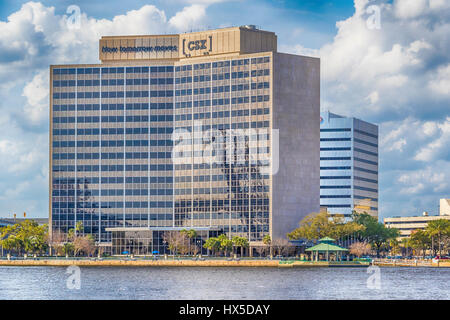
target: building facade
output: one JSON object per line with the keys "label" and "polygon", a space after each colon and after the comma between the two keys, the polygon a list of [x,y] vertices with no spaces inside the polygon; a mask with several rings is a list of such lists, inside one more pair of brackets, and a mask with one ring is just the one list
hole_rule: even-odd
{"label": "building facade", "polygon": [[430,221],[444,219],[450,220],[450,216],[446,215],[438,215],[430,216],[426,213],[422,216],[398,217],[385,218],[384,221],[385,226],[391,228],[397,228],[400,232],[400,239],[410,237],[413,231],[418,230],[425,230],[425,229]]}
{"label": "building facade", "polygon": [[450,199],[440,199],[439,210],[439,214],[442,215],[449,215],[450,217]]}
{"label": "building facade", "polygon": [[84,233],[92,234],[98,242],[113,249],[113,253],[133,253],[164,252],[168,249],[163,233],[174,230],[196,229],[199,245],[209,236],[225,233],[230,237],[241,236],[248,238],[251,244],[258,244],[266,234],[279,239],[292,230],[306,214],[319,211],[319,124],[315,121],[319,116],[319,59],[278,53],[276,34],[246,26],[177,35],[101,37],[99,49],[101,64],[87,65],[54,65],[50,67],[50,171],[50,218],[52,229],[65,233],[79,221],[83,223]]}
{"label": "building facade", "polygon": [[378,126],[355,118],[349,118],[328,112],[322,112],[320,118],[320,204],[327,207],[329,214],[342,214],[348,218],[353,212],[365,212],[378,218]]}

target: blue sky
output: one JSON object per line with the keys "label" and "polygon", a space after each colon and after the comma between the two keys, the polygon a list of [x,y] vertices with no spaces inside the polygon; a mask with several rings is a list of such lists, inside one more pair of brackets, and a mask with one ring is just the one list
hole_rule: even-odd
{"label": "blue sky", "polygon": [[[63,0],[34,2],[3,0],[0,4],[0,168],[0,216],[9,216],[26,211],[28,216],[43,217],[48,216],[48,65],[60,63],[98,63],[98,38],[102,35],[174,33],[236,25],[253,24],[278,34],[278,51],[321,57],[321,109],[377,123],[380,128],[380,217],[415,215],[425,211],[436,214],[439,198],[450,197],[450,31],[450,4],[448,0],[351,0],[331,1],[305,0],[301,1],[281,0],[219,0],[113,1],[83,1]],[[66,9],[73,4],[79,5],[82,13],[80,29],[68,29]],[[379,25],[371,24],[374,10],[379,12]]]}

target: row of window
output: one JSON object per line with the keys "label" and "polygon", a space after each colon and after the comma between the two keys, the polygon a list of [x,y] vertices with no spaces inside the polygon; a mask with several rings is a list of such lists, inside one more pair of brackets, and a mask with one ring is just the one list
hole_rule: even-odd
{"label": "row of window", "polygon": [[[84,80],[53,80],[53,87],[57,88],[60,87],[88,87],[95,86],[93,87],[102,86],[123,86],[124,84],[128,86],[133,85],[172,85],[174,82],[174,78],[141,78],[143,79],[137,78],[139,79],[120,79]],[[194,82],[198,82],[196,80],[194,76]]]}
{"label": "row of window", "polygon": [[351,176],[320,176],[320,179],[326,180],[329,179],[333,179],[331,180],[338,179],[351,179]]}
{"label": "row of window", "polygon": [[[173,202],[169,201],[155,201],[147,202],[127,201],[125,202],[102,202],[101,205],[102,208],[108,207],[109,208],[173,208]],[[75,203],[71,202],[52,202],[52,206],[54,209],[63,208],[75,208]],[[77,204],[77,208],[99,208],[99,202],[82,202]]]}
{"label": "row of window", "polygon": [[[83,213],[81,210],[77,215],[77,221],[82,221],[89,222],[92,218],[93,222],[99,220],[101,217],[102,223],[110,221],[112,222],[119,221],[123,221],[124,218],[129,221],[144,220],[173,220],[173,214],[165,214],[167,213],[159,214],[133,214],[125,213],[117,214],[113,213],[111,214],[103,212],[96,214],[91,214]],[[64,210],[54,210],[53,215],[53,220],[75,220],[75,215],[73,214],[62,213],[61,211],[66,211]]]}
{"label": "row of window", "polygon": [[321,146],[320,151],[351,151],[351,148],[349,147],[322,147]]}
{"label": "row of window", "polygon": [[321,162],[323,160],[339,161],[346,160],[351,160],[351,157],[320,157]]}
{"label": "row of window", "polygon": [[333,128],[329,129],[320,129],[320,132],[351,132],[351,129],[349,128]]}
{"label": "row of window", "polygon": [[[320,170],[351,170],[351,166],[334,166],[332,167],[320,167]],[[378,174],[378,172],[376,171],[366,169],[358,167],[354,167],[355,172],[356,171],[360,171],[373,174]]]}
{"label": "row of window", "polygon": [[[169,152],[144,152],[122,153],[101,153],[101,159],[124,159],[124,155],[126,159],[170,159],[172,154]],[[77,153],[76,158],[80,160],[87,159],[85,160],[94,159],[100,159],[100,153]],[[54,153],[51,159],[58,160],[75,159],[75,153]]]}
{"label": "row of window", "polygon": [[[228,164],[222,163],[213,163],[210,165],[207,163],[202,163],[198,164],[176,164],[175,166],[175,170],[192,170],[190,169],[199,170],[204,170],[212,168],[215,169],[217,168],[229,173],[230,169]],[[252,164],[251,167],[252,172],[258,172],[259,168],[262,165],[258,164]],[[243,165],[231,165],[231,168],[246,167],[250,166],[249,165],[249,161],[245,161]],[[269,175],[260,175],[265,179],[269,179]]]}
{"label": "row of window", "polygon": [[[208,69],[212,66],[214,68],[226,67],[230,66],[230,61],[218,61],[219,62],[196,64],[192,65],[174,66],[130,67],[111,67],[73,68],[57,68],[53,69],[53,74],[56,75],[79,74],[100,74],[100,72],[103,74],[128,73],[149,73],[147,72],[155,73],[160,72],[187,71],[192,70],[192,66],[196,70]],[[234,60],[231,61],[232,66],[255,64],[267,63],[270,62],[270,57],[261,57],[257,58]]]}
{"label": "row of window", "polygon": [[174,66],[156,66],[154,67],[127,67],[126,69],[123,67],[97,68],[99,67],[89,68],[65,68],[59,69],[57,68],[53,69],[53,75],[61,75],[84,74],[100,74],[100,70],[102,74],[127,73],[148,73],[149,71],[153,73],[160,72],[174,72]]}
{"label": "row of window", "polygon": [[[144,189],[138,188],[140,189],[104,189],[100,190],[96,189],[82,190],[78,190],[77,196],[120,196],[124,195],[129,196],[135,196],[158,195],[173,195],[173,189],[162,189],[154,188]],[[52,196],[56,197],[61,196],[71,196],[65,191],[52,190]]]}
{"label": "row of window", "polygon": [[378,156],[378,153],[372,152],[357,148],[354,148],[354,151],[357,152],[358,152],[374,156]]}
{"label": "row of window", "polygon": [[249,192],[253,193],[270,192],[270,186],[251,186],[246,188],[240,192],[238,192],[237,188],[231,188],[231,192],[228,187],[206,188],[193,188],[195,189],[188,188],[184,189],[180,188],[175,189],[175,195],[182,195],[201,194],[226,194],[230,193],[230,192],[234,194],[239,193],[243,193],[248,194]]}
{"label": "row of window", "polygon": [[127,103],[126,105],[122,104],[102,104],[101,106],[98,104],[77,104],[77,106],[73,105],[53,105],[53,111],[64,111],[62,112],[71,111],[90,111],[109,110],[124,110],[124,105],[126,110],[146,110],[150,109],[154,110],[159,109],[173,109],[173,103]]}
{"label": "row of window", "polygon": [[355,156],[354,160],[357,161],[373,165],[377,166],[378,164],[377,162],[364,159],[356,157]]}
{"label": "row of window", "polygon": [[83,123],[90,123],[109,122],[150,122],[173,122],[173,116],[168,114],[164,115],[155,115],[123,116],[88,116],[68,117],[53,117],[53,123],[76,123],[74,122]]}
{"label": "row of window", "polygon": [[[328,186],[320,186],[320,189],[351,189],[351,186],[349,185],[332,185]],[[372,192],[376,193],[379,191],[376,189],[370,188],[358,186],[354,186],[353,188],[359,190]]]}
{"label": "row of window", "polygon": [[[175,201],[175,207],[180,207],[184,208],[191,207],[209,207],[210,205],[214,207],[225,207],[229,206],[230,202],[231,201],[228,199],[216,199],[212,198],[211,200],[193,200],[193,201],[189,199],[183,200],[179,200]],[[254,205],[261,205],[268,206],[269,204],[269,199],[267,198],[252,198],[251,200],[251,204]],[[238,203],[236,202],[232,202],[232,204],[236,205]],[[239,201],[237,200],[231,200],[232,201]]]}
{"label": "row of window", "polygon": [[373,183],[377,184],[378,182],[377,180],[360,177],[356,176],[354,178],[355,180],[359,180],[361,181]]}
{"label": "row of window", "polygon": [[[93,177],[87,177],[78,179],[77,184],[83,186],[83,185],[96,184],[102,183],[103,184],[111,184],[120,183],[118,184],[129,183],[173,183],[173,176],[169,176],[149,177],[143,176],[141,177]],[[70,187],[73,189],[75,183],[75,179],[53,179],[53,189],[71,189],[67,187]]]}
{"label": "row of window", "polygon": [[321,143],[322,142],[331,141],[351,141],[351,138],[320,138]]}
{"label": "row of window", "polygon": [[[320,132],[351,132],[351,128],[328,128],[326,129],[320,129]],[[369,133],[361,130],[355,129],[354,128],[354,132],[356,132],[370,137],[378,139],[378,136],[374,134]],[[361,142],[361,139],[360,141],[357,142]],[[356,142],[356,139],[355,140]]]}
{"label": "row of window", "polygon": [[53,165],[53,172],[89,172],[106,171],[104,172],[121,171],[172,171],[174,166],[171,164],[159,164],[157,165],[100,165],[102,166],[96,165],[77,165],[75,170],[75,165]]}
{"label": "row of window", "polygon": [[356,142],[368,145],[374,147],[378,147],[378,144],[377,143],[373,143],[365,141],[360,139],[354,138],[354,142]]}
{"label": "row of window", "polygon": [[[93,140],[91,141],[87,140],[83,141],[83,140],[76,141],[76,147],[93,147],[95,148],[100,146],[105,147],[121,147],[125,146],[129,147],[136,146],[134,147],[153,146],[173,146],[173,140],[139,140],[134,140],[101,140],[101,144],[99,140]],[[75,147],[75,141],[53,141],[53,148]]]}
{"label": "row of window", "polygon": [[356,129],[354,129],[354,132],[356,132],[370,137],[378,139],[378,136],[374,134],[373,134],[363,131]]}
{"label": "row of window", "polygon": [[175,183],[179,182],[181,183],[194,181],[195,182],[221,181],[229,181],[230,179],[234,181],[248,180],[250,175],[250,179],[254,180],[258,179],[259,174],[253,173],[251,174],[233,174],[229,176],[225,175],[216,175],[212,174],[212,175],[188,176],[179,176],[175,177]]}
{"label": "row of window", "polygon": [[141,128],[105,128],[99,129],[99,128],[71,129],[53,129],[53,135],[75,135],[75,131],[77,135],[112,135],[116,134],[120,135],[127,134],[172,134],[174,128],[170,127],[157,127],[159,128],[153,127],[150,128],[146,127]]}

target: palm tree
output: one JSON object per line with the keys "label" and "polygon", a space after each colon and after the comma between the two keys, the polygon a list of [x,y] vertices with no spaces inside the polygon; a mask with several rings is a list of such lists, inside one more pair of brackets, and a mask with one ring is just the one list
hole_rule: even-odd
{"label": "palm tree", "polygon": [[433,247],[434,245],[434,239],[437,235],[438,241],[438,246],[439,256],[441,256],[441,245],[442,237],[450,236],[450,221],[445,219],[437,219],[439,220],[435,220],[428,222],[426,229],[427,233],[432,237],[433,243]]}
{"label": "palm tree", "polygon": [[241,257],[243,254],[243,248],[247,248],[249,246],[248,239],[244,237],[242,237],[236,236],[232,238],[232,241],[233,245],[241,248]]}
{"label": "palm tree", "polygon": [[405,247],[406,255],[407,257],[409,252],[408,249],[411,248],[411,238],[402,238],[401,240],[401,244],[404,249]]}
{"label": "palm tree", "polygon": [[263,237],[263,243],[268,246],[270,246],[270,254],[272,257],[272,250],[271,241],[272,243],[270,235],[267,235]]}

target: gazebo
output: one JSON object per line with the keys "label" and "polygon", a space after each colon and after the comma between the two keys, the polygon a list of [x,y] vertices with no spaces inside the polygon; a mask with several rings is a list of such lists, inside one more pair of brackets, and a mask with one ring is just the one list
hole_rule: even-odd
{"label": "gazebo", "polygon": [[319,244],[305,250],[307,252],[311,252],[313,257],[312,261],[313,260],[318,261],[319,255],[321,253],[325,253],[326,255],[326,261],[329,261],[329,256],[330,252],[336,254],[337,260],[342,260],[342,252],[345,252],[349,250],[347,249],[334,244],[336,240],[328,237],[324,237],[326,238],[319,239]]}

